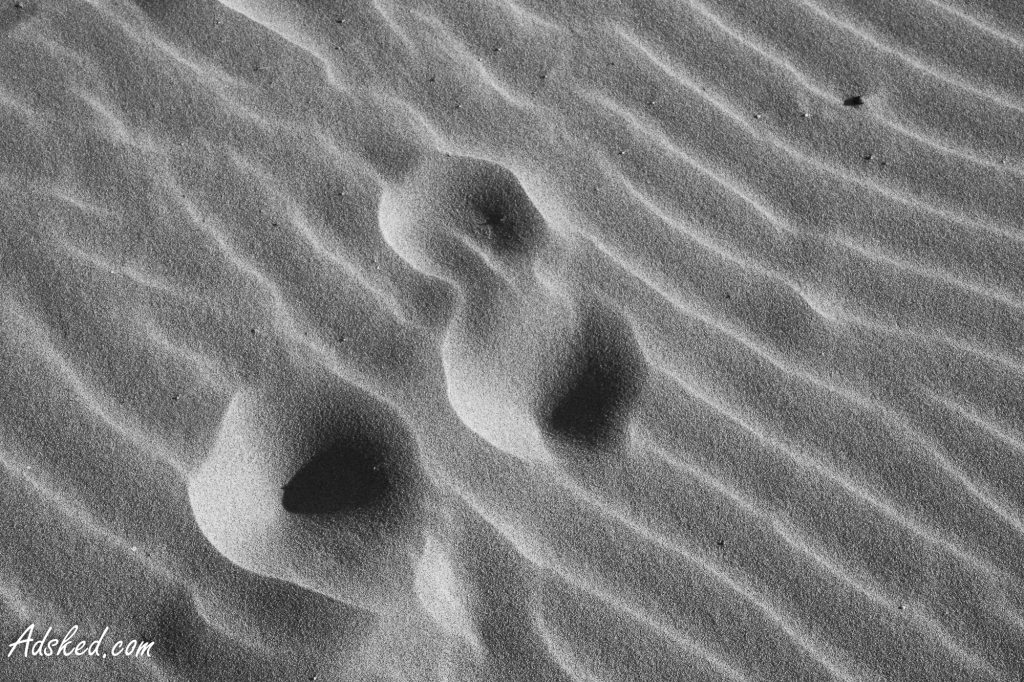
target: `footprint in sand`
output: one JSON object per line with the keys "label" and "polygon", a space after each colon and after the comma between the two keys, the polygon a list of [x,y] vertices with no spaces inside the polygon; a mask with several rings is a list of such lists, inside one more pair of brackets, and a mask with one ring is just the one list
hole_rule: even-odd
{"label": "footprint in sand", "polygon": [[362,609],[380,614],[393,609],[397,600],[413,591],[416,548],[420,542],[424,486],[414,439],[397,412],[374,397],[338,379],[301,370],[238,393],[227,408],[209,458],[190,479],[189,496],[197,523],[210,542],[231,561],[255,573],[291,582]]}
{"label": "footprint in sand", "polygon": [[496,447],[529,461],[572,465],[615,458],[625,450],[630,415],[646,377],[646,364],[628,322],[617,311],[575,286],[566,271],[568,240],[554,233],[513,174],[497,164],[467,157],[438,156],[423,161],[415,171],[384,189],[379,208],[379,221],[385,240],[403,258],[420,271],[448,282],[459,294],[459,303],[449,323],[442,351],[449,400],[464,423]]}

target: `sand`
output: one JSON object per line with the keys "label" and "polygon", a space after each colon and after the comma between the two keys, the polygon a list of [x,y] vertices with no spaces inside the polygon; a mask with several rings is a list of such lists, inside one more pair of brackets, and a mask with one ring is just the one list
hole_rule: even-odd
{"label": "sand", "polygon": [[[1024,3],[977,0],[866,3],[849,0],[571,2],[532,0],[135,0],[6,0],[0,10],[0,222],[0,477],[0,612],[7,645],[1,680],[677,681],[957,681],[1024,680]],[[49,655],[15,643],[29,626],[92,642],[107,628],[99,655]],[[147,656],[114,656],[113,641],[153,642]]]}

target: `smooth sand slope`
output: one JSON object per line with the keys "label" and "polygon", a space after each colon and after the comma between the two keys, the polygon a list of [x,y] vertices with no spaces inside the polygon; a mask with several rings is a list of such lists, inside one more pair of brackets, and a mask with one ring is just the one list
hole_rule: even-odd
{"label": "smooth sand slope", "polygon": [[154,641],[151,658],[5,656],[2,680],[677,681],[953,681],[1024,680],[1024,4],[984,0],[865,3],[851,0],[565,2],[541,1],[20,0],[0,6],[0,285],[0,610],[7,644],[29,626]]}

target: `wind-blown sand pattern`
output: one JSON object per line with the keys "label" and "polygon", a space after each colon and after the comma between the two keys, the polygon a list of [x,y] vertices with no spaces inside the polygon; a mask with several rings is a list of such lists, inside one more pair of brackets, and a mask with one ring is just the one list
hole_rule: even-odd
{"label": "wind-blown sand pattern", "polygon": [[154,641],[151,658],[6,657],[3,680],[512,680],[953,681],[1024,680],[1024,3],[977,0],[865,3],[852,0],[561,2],[541,1],[20,0],[1,7],[2,229],[0,612],[10,643],[30,624]]}

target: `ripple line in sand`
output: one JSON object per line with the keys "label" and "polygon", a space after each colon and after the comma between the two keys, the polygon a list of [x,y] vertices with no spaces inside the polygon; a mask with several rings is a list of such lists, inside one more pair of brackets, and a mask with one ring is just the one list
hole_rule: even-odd
{"label": "ripple line in sand", "polygon": [[472,491],[463,489],[458,493],[475,513],[511,544],[521,556],[541,571],[556,576],[567,584],[592,595],[618,612],[626,615],[645,629],[706,660],[730,679],[742,681],[748,680],[743,673],[687,635],[654,615],[639,611],[626,602],[609,592],[582,580],[557,564],[549,561],[542,555],[531,550],[533,543],[512,525],[488,512],[487,501],[478,499]]}
{"label": "ripple line in sand", "polygon": [[165,580],[177,584],[178,578],[171,570],[154,560],[145,552],[141,553],[124,538],[112,530],[84,504],[68,494],[59,491],[58,486],[47,485],[45,472],[41,477],[31,473],[37,465],[23,465],[18,463],[18,458],[11,454],[11,449],[5,445],[0,445],[0,469],[7,478],[20,482],[26,485],[45,503],[56,508],[67,520],[70,525],[86,534],[96,538],[108,545],[118,548],[125,555],[142,564]]}
{"label": "ripple line in sand", "polygon": [[927,64],[905,51],[888,45],[883,41],[866,30],[857,26],[852,22],[834,15],[810,0],[796,0],[797,3],[837,27],[859,38],[880,51],[896,57],[917,70],[927,74],[951,86],[965,91],[999,105],[1024,114],[1024,103],[1001,94],[986,91],[962,79],[940,67]]}
{"label": "ripple line in sand", "polygon": [[950,411],[973,423],[999,440],[1005,443],[1024,456],[1024,438],[1013,433],[985,418],[974,409],[955,400],[940,395],[926,389],[921,390],[932,400],[942,405]]}
{"label": "ripple line in sand", "polygon": [[[348,89],[347,85],[339,76],[335,67],[337,61],[329,57],[330,51],[325,49],[298,27],[288,25],[287,15],[282,12],[274,12],[266,13],[267,8],[249,7],[247,0],[215,0],[226,8],[239,14],[255,24],[260,26],[272,34],[277,36],[313,60],[320,68],[326,82],[333,88],[343,91]],[[272,7],[277,3],[266,3]]]}
{"label": "ripple line in sand", "polygon": [[[1017,227],[969,215],[952,207],[930,203],[901,190],[881,184],[873,179],[854,174],[839,166],[806,154],[779,137],[754,126],[740,114],[738,109],[720,95],[713,95],[691,78],[682,74],[675,68],[668,65],[640,40],[621,27],[615,27],[621,37],[640,51],[658,67],[688,90],[707,102],[743,128],[756,140],[770,144],[782,151],[796,163],[809,166],[878,195],[883,198],[940,218],[948,222],[972,229],[991,233],[1012,240],[1018,244],[1024,244],[1024,236]],[[642,126],[642,131],[651,126]]]}
{"label": "ripple line in sand", "polygon": [[645,194],[622,173],[617,173],[615,179],[646,211],[691,240],[701,248],[725,260],[770,279],[791,289],[795,294],[800,295],[800,289],[783,274],[768,267],[754,259],[737,254],[738,247],[731,249],[722,247],[690,226],[687,222],[674,217]]}
{"label": "ripple line in sand", "polygon": [[39,357],[56,368],[76,397],[79,405],[100,419],[133,446],[134,451],[146,454],[151,463],[169,466],[183,481],[185,475],[173,454],[176,449],[173,444],[163,442],[160,436],[146,429],[145,425],[130,415],[123,407],[97,387],[90,384],[54,342],[50,330],[33,317],[25,306],[7,292],[0,296],[0,303],[7,312],[7,317],[26,337],[23,342]]}
{"label": "ripple line in sand", "polygon": [[725,567],[700,556],[657,531],[648,528],[636,521],[628,513],[618,509],[607,501],[598,497],[569,477],[557,477],[557,481],[561,487],[605,516],[613,519],[633,533],[636,537],[683,559],[714,578],[718,583],[760,611],[795,643],[840,680],[854,680],[858,676],[824,651],[829,646],[817,641],[810,633],[803,631],[798,623],[781,609],[769,602],[767,598]]}
{"label": "ripple line in sand", "polygon": [[983,657],[967,649],[937,620],[917,611],[905,609],[878,584],[869,584],[843,567],[840,560],[819,546],[800,529],[789,522],[761,508],[725,483],[703,469],[671,454],[653,441],[647,440],[645,446],[670,466],[686,475],[768,526],[774,535],[794,550],[808,557],[830,574],[876,604],[891,612],[897,613],[922,633],[933,635],[948,652],[961,659],[969,661],[977,668],[995,672]]}
{"label": "ripple line in sand", "polygon": [[[726,679],[736,682],[753,682],[750,677],[731,665],[715,653],[705,648],[695,640],[678,631],[672,626],[651,615],[637,611],[626,602],[609,593],[594,590],[591,586],[583,586],[560,571],[546,567],[545,569],[574,588],[584,590],[646,630],[703,660],[714,670]],[[549,627],[541,615],[535,612],[532,619],[533,624],[552,657],[562,670],[577,679],[581,679],[578,675],[584,666],[576,660],[569,644]],[[589,675],[582,679],[592,679]]]}
{"label": "ripple line in sand", "polygon": [[929,4],[959,19],[992,36],[1008,43],[1020,51],[1024,51],[1024,39],[1019,35],[1015,35],[982,20],[965,11],[959,9],[945,2],[938,0],[924,0]]}
{"label": "ripple line in sand", "polygon": [[[724,33],[744,48],[753,52],[789,74],[798,85],[818,98],[822,103],[834,105],[837,100],[836,96],[820,87],[786,59],[729,24],[698,0],[690,0],[689,5]],[[941,153],[989,168],[1021,174],[1021,170],[979,155],[973,151],[960,146],[952,146],[938,140],[922,131],[910,127],[901,122],[886,115],[877,108],[871,108],[865,113],[872,119],[893,130]],[[939,4],[934,0],[927,0],[935,5]]]}
{"label": "ripple line in sand", "polygon": [[338,268],[352,281],[365,291],[373,296],[381,314],[393,317],[396,321],[407,323],[400,313],[404,306],[388,279],[380,276],[378,271],[372,268],[361,269],[351,260],[345,258],[335,250],[328,248],[314,229],[314,222],[306,214],[301,205],[275,189],[276,185],[269,173],[258,167],[255,163],[236,154],[229,155],[239,169],[259,180],[268,193],[286,206],[287,216],[286,225],[294,228],[294,233],[321,258]]}
{"label": "ripple line in sand", "polygon": [[1008,578],[1005,572],[961,547],[954,541],[944,537],[937,531],[921,524],[908,514],[842,473],[826,465],[818,458],[803,452],[798,444],[791,443],[772,435],[728,408],[709,394],[690,384],[670,371],[662,369],[663,375],[677,384],[686,394],[703,403],[750,434],[757,440],[774,451],[782,454],[799,467],[832,482],[848,495],[878,510],[881,514],[929,544],[941,548],[981,573],[998,578]]}
{"label": "ripple line in sand", "polygon": [[[186,68],[205,85],[212,90],[241,85],[240,81],[211,60],[202,58],[197,55],[187,55],[176,46],[165,39],[146,25],[144,11],[134,3],[117,3],[116,10],[112,4],[94,2],[89,3],[119,30],[119,35],[139,48],[146,50],[156,49],[163,56],[170,59],[172,63]],[[134,14],[134,21],[130,21],[118,12],[122,11]]]}
{"label": "ripple line in sand", "polygon": [[963,279],[950,272],[935,267],[913,263],[884,253],[881,248],[862,245],[845,236],[830,237],[830,242],[840,245],[868,259],[885,264],[893,268],[936,280],[974,294],[994,300],[1008,307],[1024,313],[1024,301],[1016,300],[1011,293],[996,290],[986,286]]}
{"label": "ripple line in sand", "polygon": [[49,242],[58,250],[62,251],[77,262],[83,263],[96,270],[110,275],[116,278],[125,278],[144,288],[167,294],[187,301],[196,299],[186,292],[181,291],[152,273],[143,272],[126,262],[115,264],[72,243],[68,238],[63,239],[54,239]]}
{"label": "ripple line in sand", "polygon": [[[683,314],[700,322],[716,332],[723,334],[752,354],[783,372],[820,385],[821,380],[790,362],[783,356],[751,338],[740,328],[734,325],[720,321],[693,305],[688,305],[672,294],[649,274],[642,271],[640,266],[620,252],[616,251],[605,242],[592,241],[596,248],[610,258],[627,273]],[[808,305],[818,313],[820,306],[816,301],[808,300]],[[823,317],[832,320],[837,319],[831,314],[819,313]],[[793,290],[803,298],[805,294],[800,290]],[[660,277],[661,273],[654,273]]]}
{"label": "ripple line in sand", "polygon": [[946,346],[977,357],[994,365],[998,365],[1024,377],[1024,361],[1001,352],[983,348],[964,340],[942,333],[934,333],[920,329],[916,329],[872,319],[849,309],[831,305],[831,319],[877,331],[899,338],[906,338],[937,346]]}
{"label": "ripple line in sand", "polygon": [[531,100],[505,83],[487,68],[483,61],[475,56],[463,41],[459,38],[439,19],[414,9],[413,13],[425,23],[429,24],[433,30],[444,36],[443,47],[448,56],[458,61],[464,66],[475,72],[479,80],[485,83],[504,99],[506,103],[523,112],[542,110],[554,114],[549,108],[535,101]]}
{"label": "ripple line in sand", "polygon": [[[601,93],[594,91],[581,93],[600,106],[626,121],[635,129],[662,146],[666,151],[706,177],[750,207],[764,218],[779,233],[799,234],[798,230],[789,225],[785,220],[777,216],[755,196],[741,187],[740,183],[717,172],[701,161],[694,158],[674,143],[663,131],[658,129],[650,122],[643,121],[632,111],[620,103]],[[617,175],[624,178],[623,174],[617,171]]]}

